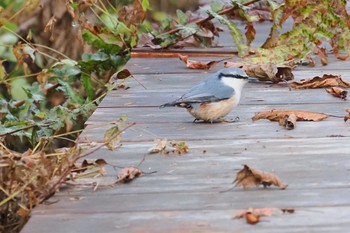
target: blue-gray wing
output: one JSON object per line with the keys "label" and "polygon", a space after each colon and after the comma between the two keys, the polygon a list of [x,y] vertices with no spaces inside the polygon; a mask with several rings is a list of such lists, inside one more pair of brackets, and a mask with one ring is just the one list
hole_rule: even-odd
{"label": "blue-gray wing", "polygon": [[178,101],[179,102],[196,103],[212,101],[217,101],[227,99],[231,97],[234,93],[234,89],[230,87],[223,84],[215,77],[211,77],[195,86],[188,92],[181,97]]}

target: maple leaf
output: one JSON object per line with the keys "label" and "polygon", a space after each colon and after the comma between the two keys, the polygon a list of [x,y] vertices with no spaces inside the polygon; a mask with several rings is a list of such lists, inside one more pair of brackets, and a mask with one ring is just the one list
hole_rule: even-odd
{"label": "maple leaf", "polygon": [[329,117],[329,115],[323,113],[307,111],[299,110],[281,110],[273,109],[273,110],[261,112],[256,113],[252,118],[253,122],[254,121],[262,119],[267,119],[271,121],[279,121],[285,117],[291,115],[291,114],[295,114],[297,122],[298,121],[320,121],[325,119]]}
{"label": "maple leaf", "polygon": [[328,93],[334,96],[342,99],[345,100],[347,96],[348,93],[349,92],[339,87],[332,87],[328,89],[326,89],[327,93]]}
{"label": "maple leaf", "polygon": [[341,76],[339,75],[324,74],[322,77],[317,76],[310,79],[309,79],[293,82],[290,85],[291,88],[297,89],[316,88],[334,87],[339,86],[337,87],[350,88],[350,83],[342,80]]}
{"label": "maple leaf", "polygon": [[237,171],[236,177],[233,183],[235,183],[235,186],[243,186],[243,188],[262,185],[266,187],[273,185],[277,186],[282,189],[286,189],[288,185],[283,182],[278,176],[272,173],[258,170],[250,167],[246,165],[242,165],[244,166],[238,173]]}
{"label": "maple leaf", "polygon": [[274,83],[276,83],[293,80],[294,76],[292,72],[292,67],[286,66],[278,66],[274,64],[270,63],[254,64],[247,64],[231,62],[225,62],[224,64],[226,68],[227,67],[241,68],[246,72],[248,76],[256,78],[260,81],[270,81]]}

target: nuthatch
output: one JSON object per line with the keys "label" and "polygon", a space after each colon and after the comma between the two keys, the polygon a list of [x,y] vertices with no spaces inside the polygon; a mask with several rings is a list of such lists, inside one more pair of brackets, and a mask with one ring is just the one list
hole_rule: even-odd
{"label": "nuthatch", "polygon": [[160,108],[175,106],[186,108],[191,115],[195,117],[194,122],[198,120],[203,120],[207,122],[212,122],[221,119],[231,112],[239,103],[242,89],[247,82],[249,77],[247,75],[242,69],[236,68],[225,68],[213,74],[212,74],[207,78],[193,87],[178,99],[172,102],[161,105]]}

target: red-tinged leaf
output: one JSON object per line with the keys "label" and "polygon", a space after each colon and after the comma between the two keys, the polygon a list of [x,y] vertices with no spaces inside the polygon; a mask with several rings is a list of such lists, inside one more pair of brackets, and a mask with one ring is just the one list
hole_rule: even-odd
{"label": "red-tinged leaf", "polygon": [[245,28],[246,30],[245,35],[247,40],[247,44],[249,47],[251,43],[254,39],[256,34],[256,31],[254,27],[253,23],[248,23]]}

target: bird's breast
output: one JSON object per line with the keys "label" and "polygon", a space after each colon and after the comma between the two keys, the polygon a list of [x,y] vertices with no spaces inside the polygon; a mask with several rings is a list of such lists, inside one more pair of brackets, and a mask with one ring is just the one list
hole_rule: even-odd
{"label": "bird's breast", "polygon": [[199,104],[193,105],[192,104],[192,108],[188,109],[189,113],[195,117],[196,119],[200,119],[208,121],[213,121],[223,117],[230,113],[235,106],[237,106],[239,100],[235,97],[231,97],[233,98],[222,100],[214,102],[204,102]]}

